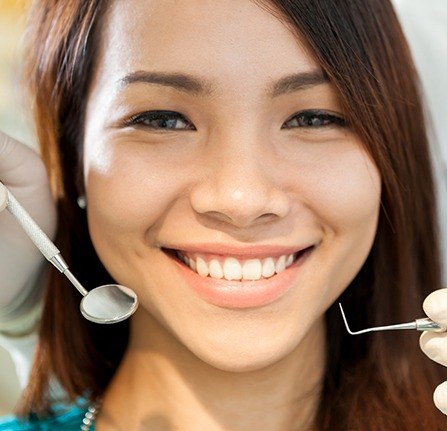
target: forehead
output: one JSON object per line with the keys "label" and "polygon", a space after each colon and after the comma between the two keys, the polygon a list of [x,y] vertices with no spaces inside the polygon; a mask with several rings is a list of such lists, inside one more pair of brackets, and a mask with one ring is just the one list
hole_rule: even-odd
{"label": "forehead", "polygon": [[260,80],[267,81],[290,73],[303,72],[318,69],[318,65],[309,53],[305,45],[284,23],[265,8],[250,0],[127,0],[110,2],[102,23],[98,64],[101,70],[101,74],[114,79],[138,70],[185,71],[198,75],[212,77],[211,81],[224,83],[227,78],[230,85],[237,82],[254,83]]}

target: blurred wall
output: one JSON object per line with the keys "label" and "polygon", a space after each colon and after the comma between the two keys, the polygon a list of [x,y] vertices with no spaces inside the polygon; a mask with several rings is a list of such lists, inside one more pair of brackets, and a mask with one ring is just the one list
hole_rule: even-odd
{"label": "blurred wall", "polygon": [[[12,0],[0,0],[0,129],[24,143],[32,144],[33,140],[30,132],[31,128],[28,119],[28,115],[24,106],[20,86],[20,73],[21,39],[23,32],[28,1]],[[19,395],[19,387],[14,365],[8,353],[0,346],[0,415],[11,412]]]}
{"label": "blurred wall", "polygon": [[29,0],[0,0],[0,129],[21,141],[28,144],[32,144],[33,140],[30,132],[29,117],[23,99],[23,93],[21,89],[20,77],[21,42],[26,19],[26,11]]}
{"label": "blurred wall", "polygon": [[433,158],[432,158],[437,187],[438,209],[440,226],[439,236],[441,245],[444,287],[447,287],[447,102],[447,0],[431,0],[424,2],[417,0],[394,0],[415,61],[416,66],[419,72],[426,102],[426,111]]}

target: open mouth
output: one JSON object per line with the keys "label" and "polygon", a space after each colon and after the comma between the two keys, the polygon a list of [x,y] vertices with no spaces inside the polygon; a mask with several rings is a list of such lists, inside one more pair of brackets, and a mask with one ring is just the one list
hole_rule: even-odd
{"label": "open mouth", "polygon": [[259,258],[242,259],[229,256],[219,256],[207,257],[198,253],[186,255],[186,253],[179,250],[165,248],[161,249],[172,259],[204,278],[223,279],[230,281],[253,281],[270,278],[286,270],[290,267],[295,265],[315,248],[315,244],[306,248],[289,255],[285,255]]}

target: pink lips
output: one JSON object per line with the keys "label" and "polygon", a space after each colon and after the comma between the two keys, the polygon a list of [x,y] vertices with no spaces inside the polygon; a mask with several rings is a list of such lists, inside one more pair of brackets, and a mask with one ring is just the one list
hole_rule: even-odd
{"label": "pink lips", "polygon": [[[216,306],[228,308],[249,308],[260,307],[269,304],[283,296],[292,286],[302,266],[314,249],[313,245],[302,250],[293,264],[280,273],[276,274],[271,277],[255,281],[230,281],[223,279],[214,279],[210,277],[202,277],[182,262],[175,256],[175,252],[168,252],[167,254],[174,264],[177,271],[194,293],[207,302]],[[298,249],[282,248],[275,253],[269,255],[281,254],[291,254]],[[255,257],[254,253],[250,252],[244,254],[244,258]],[[225,248],[225,254],[235,256]],[[272,253],[271,246],[268,251]],[[257,256],[259,256],[259,247],[258,250]],[[214,248],[213,252],[218,251]]]}

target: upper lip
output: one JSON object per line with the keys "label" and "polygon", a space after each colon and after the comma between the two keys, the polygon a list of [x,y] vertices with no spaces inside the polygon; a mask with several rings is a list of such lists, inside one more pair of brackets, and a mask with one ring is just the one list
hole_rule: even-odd
{"label": "upper lip", "polygon": [[228,244],[216,243],[196,243],[194,244],[184,244],[170,245],[164,248],[175,250],[183,252],[218,255],[245,258],[257,258],[267,256],[276,257],[274,256],[288,255],[293,254],[315,245],[315,243],[309,243],[299,246],[260,245],[253,245],[237,246]]}

